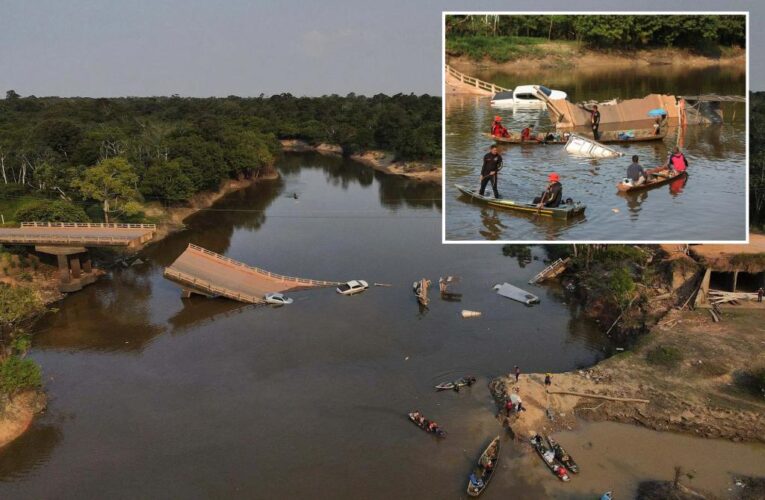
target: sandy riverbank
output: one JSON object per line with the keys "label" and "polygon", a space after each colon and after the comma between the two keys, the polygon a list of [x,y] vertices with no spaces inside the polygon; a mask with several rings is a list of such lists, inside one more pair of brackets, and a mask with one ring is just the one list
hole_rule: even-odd
{"label": "sandy riverbank", "polygon": [[[518,385],[510,375],[492,380],[491,389],[498,402],[506,400],[512,391],[519,394],[528,411],[506,417],[502,411],[499,416],[520,439],[532,432],[550,433],[575,427],[579,418],[595,421],[608,421],[637,424],[654,430],[679,432],[702,437],[765,442],[765,401],[741,389],[736,382],[743,372],[763,362],[761,309],[724,308],[724,321],[715,324],[705,311],[672,311],[634,349],[609,358],[589,369],[552,375],[552,386],[546,391],[543,374],[522,375]],[[613,398],[646,399],[648,403],[624,402],[565,394],[560,392],[584,393]],[[550,420],[546,414],[549,407],[555,419]],[[665,357],[664,352],[674,353]]]}
{"label": "sandy riverbank", "polygon": [[[422,182],[440,184],[442,180],[442,168],[440,163],[434,162],[408,161],[395,161],[393,153],[371,150],[350,155],[351,159],[388,175],[396,175]],[[339,145],[323,144],[313,146],[303,141],[291,139],[293,140],[280,140],[283,150],[290,152],[317,152],[325,154],[343,155],[343,150]]]}

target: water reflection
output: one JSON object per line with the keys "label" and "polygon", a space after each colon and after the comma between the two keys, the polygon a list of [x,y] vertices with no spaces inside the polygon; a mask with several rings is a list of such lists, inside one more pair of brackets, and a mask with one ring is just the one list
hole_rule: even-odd
{"label": "water reflection", "polygon": [[62,433],[59,427],[49,424],[35,423],[23,435],[0,450],[0,482],[13,482],[30,474],[38,467],[47,462],[54,449],[62,442]]}

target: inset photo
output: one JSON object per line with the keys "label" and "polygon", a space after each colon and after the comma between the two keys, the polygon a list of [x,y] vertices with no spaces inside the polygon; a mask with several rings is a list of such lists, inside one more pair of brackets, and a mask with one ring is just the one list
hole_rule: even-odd
{"label": "inset photo", "polygon": [[685,242],[748,242],[748,13],[533,14],[444,12],[444,161],[443,242],[631,242],[640,243]]}

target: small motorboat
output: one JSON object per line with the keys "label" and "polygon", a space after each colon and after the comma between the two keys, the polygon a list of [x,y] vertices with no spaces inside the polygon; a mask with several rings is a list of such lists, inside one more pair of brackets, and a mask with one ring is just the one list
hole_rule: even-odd
{"label": "small motorboat", "polygon": [[491,442],[481,455],[472,473],[470,474],[467,489],[467,494],[472,497],[477,497],[485,490],[496,469],[500,451],[500,437],[496,436]]}
{"label": "small motorboat", "polygon": [[289,298],[285,296],[281,293],[267,293],[264,297],[265,302],[272,305],[288,305],[293,303],[293,299]]}
{"label": "small motorboat", "polygon": [[[440,428],[436,423],[424,418],[419,411],[408,413],[409,419],[416,425],[425,431],[434,435],[440,438],[446,437],[446,431]],[[436,424],[433,426],[430,424]]]}
{"label": "small motorboat", "polygon": [[467,196],[471,201],[475,201],[486,204],[493,207],[522,212],[526,212],[528,214],[546,216],[559,220],[565,221],[584,214],[587,205],[576,202],[570,202],[562,203],[558,208],[546,207],[540,207],[536,204],[510,200],[508,199],[497,199],[490,197],[481,195],[477,192],[459,184],[455,184],[455,188],[463,195]]}
{"label": "small motorboat", "polygon": [[352,280],[340,285],[336,289],[337,293],[344,295],[351,295],[362,292],[368,288],[369,286],[367,282],[363,280]]}
{"label": "small motorboat", "polygon": [[564,465],[569,472],[576,474],[579,473],[578,466],[574,460],[556,440],[549,436],[545,436],[552,450],[554,451],[556,460],[557,460],[563,465]]}
{"label": "small motorboat", "polygon": [[540,302],[540,298],[535,295],[525,291],[508,283],[502,283],[494,286],[493,288],[499,295],[529,305]]}
{"label": "small motorboat", "polygon": [[444,382],[437,385],[435,387],[438,391],[449,390],[459,391],[461,387],[472,386],[476,382],[476,378],[472,376],[465,376],[455,381],[449,382]]}
{"label": "small motorboat", "polygon": [[562,481],[566,482],[570,480],[570,478],[565,468],[557,463],[555,459],[555,452],[546,445],[542,437],[536,434],[529,440],[532,446],[550,471],[554,474]]}

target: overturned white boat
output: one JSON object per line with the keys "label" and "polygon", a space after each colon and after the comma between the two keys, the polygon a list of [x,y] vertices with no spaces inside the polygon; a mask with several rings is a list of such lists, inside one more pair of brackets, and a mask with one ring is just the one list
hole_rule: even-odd
{"label": "overturned white boat", "polygon": [[494,286],[493,288],[498,294],[510,299],[529,305],[539,302],[541,300],[537,296],[508,283],[502,283]]}
{"label": "overturned white boat", "polygon": [[613,158],[622,156],[625,154],[612,147],[607,146],[591,139],[572,133],[569,138],[564,148],[568,153],[573,155],[594,158]]}

